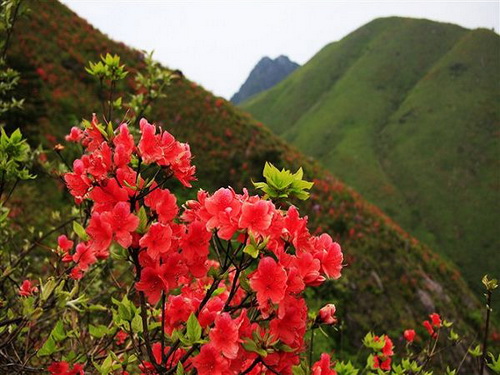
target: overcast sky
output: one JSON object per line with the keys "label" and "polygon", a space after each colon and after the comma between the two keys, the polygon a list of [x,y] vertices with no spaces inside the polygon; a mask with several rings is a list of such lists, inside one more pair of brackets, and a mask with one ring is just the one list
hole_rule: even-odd
{"label": "overcast sky", "polygon": [[197,1],[137,0],[133,1],[99,0],[63,0],[71,9],[112,38],[139,49],[155,50],[155,58],[170,68],[182,70],[188,78],[197,82],[216,94],[229,99],[239,88],[257,62],[264,56],[274,58],[282,54],[300,64],[304,64],[327,43],[338,40],[357,28],[378,17],[395,16],[422,18],[458,24],[468,28],[494,28],[497,33],[500,28],[500,1],[345,1]]}

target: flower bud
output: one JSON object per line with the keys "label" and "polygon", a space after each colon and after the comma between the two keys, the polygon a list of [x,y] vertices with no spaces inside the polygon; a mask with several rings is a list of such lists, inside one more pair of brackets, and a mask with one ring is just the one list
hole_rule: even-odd
{"label": "flower bud", "polygon": [[319,310],[318,317],[318,321],[323,324],[332,325],[337,323],[337,319],[335,316],[336,308],[334,304],[328,304]]}
{"label": "flower bud", "polygon": [[414,341],[416,335],[415,330],[411,329],[409,329],[404,331],[404,337],[406,340],[406,341],[410,342],[410,343]]}

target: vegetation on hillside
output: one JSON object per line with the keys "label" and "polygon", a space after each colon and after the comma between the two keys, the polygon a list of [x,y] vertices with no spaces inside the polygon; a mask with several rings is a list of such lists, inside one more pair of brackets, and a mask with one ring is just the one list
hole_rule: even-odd
{"label": "vegetation on hillside", "polygon": [[391,17],[375,20],[355,31],[340,41],[326,46],[306,64],[278,85],[244,103],[242,107],[305,153],[316,158],[328,169],[357,190],[417,238],[456,263],[464,276],[475,289],[480,290],[479,280],[483,272],[499,275],[500,271],[498,224],[497,216],[500,209],[498,182],[498,137],[500,89],[498,85],[500,78],[500,37],[489,29],[469,30],[454,25],[422,20]]}

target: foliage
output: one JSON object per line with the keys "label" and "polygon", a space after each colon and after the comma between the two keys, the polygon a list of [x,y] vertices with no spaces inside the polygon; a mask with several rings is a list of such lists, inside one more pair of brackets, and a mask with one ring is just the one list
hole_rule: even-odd
{"label": "foliage", "polygon": [[283,169],[280,171],[270,163],[266,162],[263,173],[266,182],[253,183],[255,187],[265,193],[265,196],[273,199],[279,199],[288,198],[291,196],[295,196],[299,199],[306,200],[309,196],[308,190],[313,186],[313,183],[303,180],[303,172],[301,168],[294,174],[287,170]]}

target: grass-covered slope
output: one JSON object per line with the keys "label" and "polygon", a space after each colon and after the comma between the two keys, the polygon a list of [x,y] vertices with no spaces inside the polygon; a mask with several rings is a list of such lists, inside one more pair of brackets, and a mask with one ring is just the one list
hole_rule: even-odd
{"label": "grass-covered slope", "polygon": [[[339,315],[348,329],[342,340],[343,347],[348,348],[359,344],[360,337],[368,330],[386,330],[395,337],[401,335],[400,329],[409,327],[422,328],[419,322],[435,309],[449,319],[456,321],[463,333],[478,328],[477,303],[455,268],[404,232],[377,209],[317,164],[274,135],[266,127],[226,101],[213,95],[185,78],[173,84],[168,90],[168,98],[156,104],[150,119],[162,125],[181,140],[189,142],[198,168],[198,186],[211,190],[221,186],[231,185],[238,189],[260,179],[265,160],[294,170],[301,166],[305,169],[306,177],[315,181],[311,199],[301,205],[301,209],[309,215],[311,228],[327,231],[343,245],[347,266],[342,278],[323,287],[319,295],[311,296],[310,302],[317,305],[325,301],[337,303]],[[83,69],[88,60],[97,60],[100,54],[107,52],[119,54],[132,72],[142,67],[142,54],[112,41],[56,1],[31,2],[32,12],[18,24],[9,60],[24,76],[21,89],[28,102],[22,119],[11,118],[11,125],[19,125],[34,139],[40,136],[50,142],[59,142],[76,120],[99,111],[99,91],[96,82],[85,74]],[[339,333],[325,345],[338,348]],[[130,91],[132,77],[123,91]]]}
{"label": "grass-covered slope", "polygon": [[499,238],[496,233],[500,200],[498,173],[499,142],[498,137],[500,90],[500,36],[489,30],[468,30],[454,25],[414,19],[384,18],[369,23],[338,42],[328,45],[307,63],[278,85],[244,103],[243,107],[305,153],[319,159],[327,168],[359,191],[412,234],[457,263],[465,277],[472,285],[479,286],[481,276],[485,273],[500,276]]}

